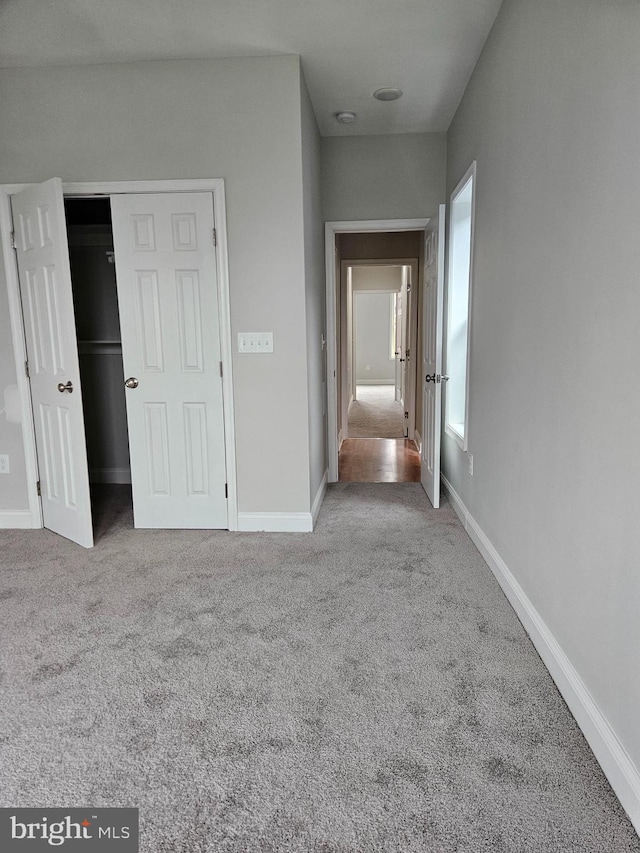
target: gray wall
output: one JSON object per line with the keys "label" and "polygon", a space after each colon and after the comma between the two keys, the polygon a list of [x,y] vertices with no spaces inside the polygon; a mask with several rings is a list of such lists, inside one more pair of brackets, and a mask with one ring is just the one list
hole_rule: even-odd
{"label": "gray wall", "polygon": [[355,361],[356,383],[361,384],[382,385],[395,384],[395,359],[390,357],[392,304],[389,292],[368,293],[354,291]]}
{"label": "gray wall", "polygon": [[337,239],[339,246],[342,260],[351,260],[410,259],[419,257],[423,238],[423,232],[415,231],[408,232],[360,233],[345,233],[337,235]]}
{"label": "gray wall", "polygon": [[329,221],[428,217],[436,214],[445,192],[446,148],[446,134],[442,133],[366,136],[332,137],[322,139],[323,199],[324,218]]}
{"label": "gray wall", "polygon": [[301,75],[301,124],[304,231],[304,244],[308,387],[310,499],[313,504],[327,468],[326,379],[326,349],[323,344],[323,339],[326,335],[325,274],[324,263],[324,227],[322,218],[320,136],[315,117],[305,82]]}
{"label": "gray wall", "polygon": [[[223,177],[226,182],[233,341],[238,331],[274,331],[274,355],[233,354],[238,490],[240,511],[309,511],[309,407],[307,393],[306,311],[300,125],[300,70],[298,57],[281,56],[249,59],[149,62],[73,67],[9,69],[0,70],[0,182],[42,181],[54,175],[72,181]],[[19,475],[0,478],[0,506],[15,508],[26,506],[25,486]],[[0,362],[12,361],[9,337],[0,339]],[[0,418],[0,449],[14,435]],[[0,317],[6,312],[5,283],[0,282]],[[2,379],[11,382],[12,370]]]}
{"label": "gray wall", "polygon": [[448,192],[453,188],[473,159],[477,159],[475,267],[472,322],[469,448],[474,456],[474,477],[467,474],[466,456],[445,436],[443,470],[555,636],[637,768],[640,764],[639,572],[640,538],[640,482],[638,365],[640,361],[640,288],[637,277],[640,266],[640,171],[637,166],[640,134],[640,4],[594,0],[506,0],[450,129],[448,140]]}
{"label": "gray wall", "polygon": [[354,291],[364,290],[369,291],[381,290],[382,291],[399,291],[402,287],[402,266],[394,266],[374,265],[370,266],[362,265],[357,265],[352,267],[352,279]]}

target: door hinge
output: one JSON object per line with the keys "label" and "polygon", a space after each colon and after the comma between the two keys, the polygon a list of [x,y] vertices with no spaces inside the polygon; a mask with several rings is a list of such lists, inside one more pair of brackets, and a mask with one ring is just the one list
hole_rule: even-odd
{"label": "door hinge", "polygon": [[28,361],[25,361],[24,365],[25,369],[25,373],[27,378],[29,379],[30,377],[29,365]]}
{"label": "door hinge", "polygon": [[225,498],[228,498],[228,485],[229,484],[225,483]]}
{"label": "door hinge", "polygon": [[223,377],[223,363],[221,360],[219,363],[220,377]]}
{"label": "door hinge", "polygon": [[40,496],[41,496],[41,482],[38,480],[36,484],[37,491],[37,495]]}
{"label": "door hinge", "polygon": [[213,241],[213,245],[216,246],[217,246],[217,233],[215,228],[212,229]]}
{"label": "door hinge", "polygon": [[404,413],[404,418],[407,419],[409,418],[409,413],[410,412],[406,411]]}
{"label": "door hinge", "polygon": [[12,230],[10,233],[11,248],[16,249],[17,249],[17,247],[15,237],[15,230]]}

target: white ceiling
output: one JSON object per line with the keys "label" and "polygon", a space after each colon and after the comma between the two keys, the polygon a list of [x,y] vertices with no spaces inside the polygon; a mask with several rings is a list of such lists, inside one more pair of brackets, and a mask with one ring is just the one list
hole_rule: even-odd
{"label": "white ceiling", "polygon": [[[0,66],[38,66],[185,58],[201,58],[299,54],[322,136],[446,131],[503,0],[0,0]],[[389,86],[402,88],[404,95],[399,101],[383,103],[372,99],[373,90]],[[359,120],[351,126],[338,125],[333,116],[339,109],[356,111]]]}

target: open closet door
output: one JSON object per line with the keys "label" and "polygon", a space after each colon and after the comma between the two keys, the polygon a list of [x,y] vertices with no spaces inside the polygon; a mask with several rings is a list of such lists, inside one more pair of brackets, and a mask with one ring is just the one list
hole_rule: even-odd
{"label": "open closet door", "polygon": [[220,335],[212,193],[132,194],[112,196],[111,204],[124,370],[135,527],[220,528],[228,527]]}
{"label": "open closet door", "polygon": [[421,459],[421,482],[434,508],[438,508],[440,503],[440,469],[442,398],[443,383],[448,377],[442,376],[444,261],[445,205],[440,205],[438,219],[430,222],[428,227],[425,254],[423,342],[423,406],[423,433]]}
{"label": "open closet door", "polygon": [[55,178],[13,195],[11,201],[32,400],[40,482],[43,519],[45,527],[85,547],[94,546],[81,388],[62,186],[60,179]]}

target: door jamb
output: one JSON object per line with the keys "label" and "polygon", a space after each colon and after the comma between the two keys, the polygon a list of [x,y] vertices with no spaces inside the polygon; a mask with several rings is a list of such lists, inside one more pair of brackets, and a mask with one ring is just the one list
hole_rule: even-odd
{"label": "door jamb", "polygon": [[[105,182],[63,182],[64,197],[95,197],[141,193],[212,192],[214,208],[214,226],[216,230],[216,266],[219,300],[221,356],[223,367],[222,385],[225,435],[226,473],[228,492],[227,514],[229,530],[238,530],[238,515],[232,361],[232,352],[228,252],[224,179],[191,179],[187,180],[172,180]],[[27,473],[27,482],[31,527],[39,528],[43,526],[40,500],[37,494],[38,471],[35,444],[35,435],[30,391],[23,365],[26,361],[26,351],[17,266],[10,240],[12,225],[10,196],[34,184],[0,184],[0,243],[2,247],[8,295],[10,320],[18,386],[21,403],[22,430]]]}
{"label": "door jamb", "polygon": [[335,256],[335,239],[337,234],[344,233],[423,231],[426,241],[426,230],[430,218],[412,219],[342,221],[325,221],[326,312],[327,330],[327,380],[328,482],[337,482],[338,478],[337,389],[337,336]]}

